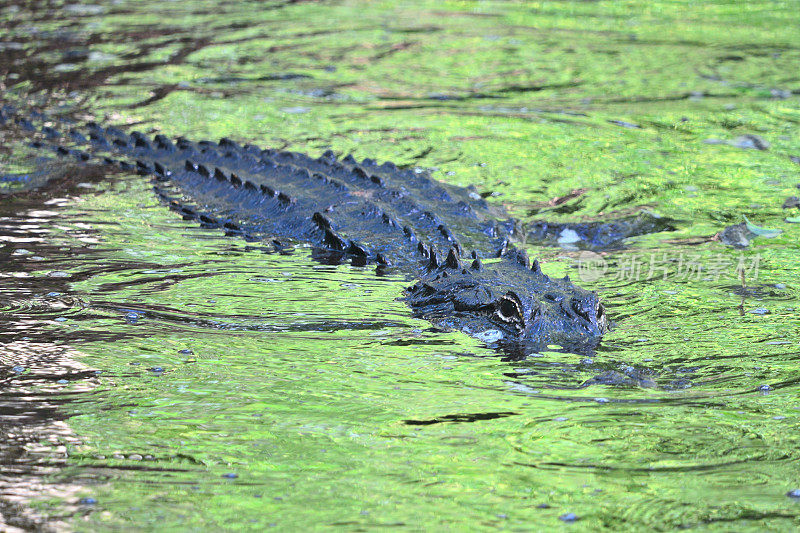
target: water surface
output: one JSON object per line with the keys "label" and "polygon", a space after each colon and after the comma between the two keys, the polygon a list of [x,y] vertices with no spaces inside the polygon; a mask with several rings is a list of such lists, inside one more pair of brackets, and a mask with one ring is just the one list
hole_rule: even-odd
{"label": "water surface", "polygon": [[[317,263],[302,245],[286,253],[203,229],[164,208],[140,176],[43,161],[17,129],[0,130],[0,341],[2,345],[0,516],[11,527],[85,530],[344,529],[635,529],[788,530],[800,526],[800,502],[786,493],[799,488],[798,229],[781,206],[787,196],[798,195],[798,13],[788,2],[535,2],[303,3],[117,2],[92,5],[8,1],[0,11],[3,100],[44,106],[49,112],[199,139],[229,138],[317,154],[327,149],[429,169],[438,180],[470,185],[523,220],[591,220],[649,210],[676,220],[677,231],[633,239],[624,249],[604,253],[591,272],[577,250],[529,246],[547,274],[570,277],[600,293],[617,325],[593,356],[547,351],[515,361],[461,333],[436,330],[397,300],[409,282],[397,273],[376,277],[374,269]],[[743,217],[783,233],[739,251],[711,238]],[[613,373],[640,377],[613,386],[595,378]]]}

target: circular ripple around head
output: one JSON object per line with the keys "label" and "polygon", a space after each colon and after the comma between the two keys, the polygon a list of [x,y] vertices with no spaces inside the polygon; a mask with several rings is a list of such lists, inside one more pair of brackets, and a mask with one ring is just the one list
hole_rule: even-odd
{"label": "circular ripple around head", "polygon": [[634,505],[620,505],[616,510],[605,517],[604,524],[612,530],[635,530],[660,531],[695,528],[714,523],[725,524],[724,531],[737,531],[746,529],[748,524],[757,521],[776,517],[771,511],[752,507],[730,495],[721,496],[712,488],[703,493],[683,490],[679,487],[665,488],[665,493],[661,498],[643,494]]}
{"label": "circular ripple around head", "polygon": [[532,421],[520,432],[510,437],[512,446],[530,458],[528,462],[540,467],[552,466],[617,470],[668,471],[682,471],[701,470],[744,462],[788,459],[794,453],[793,448],[768,435],[766,426],[760,426],[756,423],[722,421],[718,412],[715,416],[707,412],[687,413],[671,413],[669,408],[663,413],[651,412],[608,413],[607,418],[599,414]]}

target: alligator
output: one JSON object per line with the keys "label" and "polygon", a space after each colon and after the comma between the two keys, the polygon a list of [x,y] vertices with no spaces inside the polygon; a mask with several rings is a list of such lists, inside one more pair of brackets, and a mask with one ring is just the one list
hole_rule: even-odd
{"label": "alligator", "polygon": [[[27,131],[33,140],[31,145],[80,162],[110,164],[150,177],[156,194],[164,203],[184,217],[251,241],[263,241],[281,247],[292,241],[310,244],[315,260],[332,263],[350,261],[356,265],[375,265],[379,273],[392,269],[414,280],[402,297],[415,314],[441,327],[460,330],[487,342],[537,349],[553,343],[573,351],[590,352],[609,328],[609,320],[597,294],[574,285],[567,276],[557,280],[543,273],[537,260],[531,262],[525,252],[513,244],[517,224],[500,206],[488,204],[473,187],[459,187],[435,181],[422,169],[399,169],[394,163],[337,156],[330,150],[317,157],[295,152],[261,148],[227,139],[195,142],[182,137],[172,139],[160,134],[153,137],[91,122],[82,124],[29,112],[25,114],[7,106],[0,110],[0,124]],[[532,233],[547,242],[566,236],[583,244],[604,246],[638,232],[653,230],[650,220],[586,224],[538,224]]]}

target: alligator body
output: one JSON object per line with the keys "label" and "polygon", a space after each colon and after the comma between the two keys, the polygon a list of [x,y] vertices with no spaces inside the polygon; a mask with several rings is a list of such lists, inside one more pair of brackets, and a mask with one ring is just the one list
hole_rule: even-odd
{"label": "alligator body", "polygon": [[[156,192],[165,203],[188,219],[255,241],[298,241],[312,244],[315,258],[333,263],[348,260],[360,265],[375,264],[380,269],[396,269],[415,282],[406,290],[405,299],[416,315],[448,328],[458,329],[482,339],[520,346],[554,344],[584,351],[594,346],[609,326],[604,309],[596,294],[574,285],[568,278],[552,279],[542,272],[537,261],[530,262],[525,252],[511,245],[515,224],[500,208],[488,205],[472,188],[460,188],[435,181],[424,171],[401,169],[389,162],[380,164],[368,158],[357,162],[351,155],[340,159],[329,151],[316,158],[299,153],[262,149],[225,139],[216,142],[169,139],[161,134],[151,138],[137,132],[128,133],[90,123],[79,126],[49,121],[39,115],[22,116],[8,107],[0,114],[0,121],[29,131],[36,139],[34,145],[80,161],[100,161],[151,176]],[[591,241],[609,230],[603,227],[554,225],[554,232],[569,230]],[[549,238],[547,228],[539,230],[543,238]]]}

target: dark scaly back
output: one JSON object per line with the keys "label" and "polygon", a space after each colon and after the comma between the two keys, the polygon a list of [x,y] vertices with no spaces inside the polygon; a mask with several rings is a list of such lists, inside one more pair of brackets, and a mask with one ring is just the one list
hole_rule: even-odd
{"label": "dark scaly back", "polygon": [[471,190],[437,183],[426,172],[400,169],[391,163],[378,164],[368,158],[359,163],[350,156],[338,160],[331,151],[318,158],[287,151],[263,150],[251,145],[242,146],[230,140],[193,142],[180,138],[174,142],[161,135],[151,139],[139,132],[128,134],[118,129],[89,124],[61,135],[52,127],[45,127],[43,132],[62,155],[69,154],[84,160],[91,156],[79,148],[89,148],[93,157],[104,156],[108,161],[123,155],[122,167],[136,165],[138,171],[162,178],[156,190],[164,200],[187,217],[197,218],[206,226],[221,226],[230,232],[256,238],[267,235],[303,241],[377,262],[422,264],[432,259],[441,261],[453,247],[458,253],[481,257],[494,257],[504,248],[513,227],[512,222],[498,222],[488,204]]}
{"label": "dark scaly back", "polygon": [[[182,153],[194,163],[202,164],[213,174],[234,175],[245,182],[250,181],[259,188],[263,186],[282,191],[294,200],[294,205],[308,212],[319,213],[316,220],[346,241],[375,244],[376,250],[397,263],[415,255],[426,258],[427,254],[417,254],[419,241],[429,249],[432,245],[438,254],[445,254],[454,246],[460,253],[475,251],[479,256],[493,256],[508,238],[511,224],[500,224],[491,216],[488,204],[469,189],[443,186],[431,179],[426,173],[399,169],[391,163],[380,165],[368,160],[358,163],[350,156],[338,161],[331,151],[316,159],[299,153],[259,149],[251,146],[242,147],[226,138],[217,143],[180,143],[188,153]],[[402,241],[412,246],[399,248],[397,243]],[[147,157],[147,153],[138,153],[138,157]]]}

